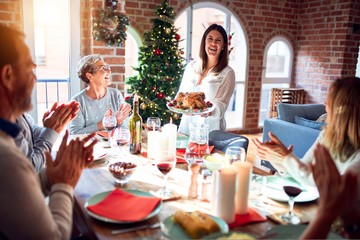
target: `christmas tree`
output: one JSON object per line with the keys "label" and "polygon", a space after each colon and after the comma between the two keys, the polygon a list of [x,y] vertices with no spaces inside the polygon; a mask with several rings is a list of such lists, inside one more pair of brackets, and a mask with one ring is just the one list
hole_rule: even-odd
{"label": "christmas tree", "polygon": [[[183,50],[179,48],[180,36],[173,24],[174,14],[173,8],[169,6],[166,0],[156,9],[157,18],[153,20],[153,30],[144,34],[144,45],[140,48],[138,60],[139,66],[134,70],[138,71],[138,75],[130,78],[127,82],[130,86],[130,92],[135,93],[140,97],[140,114],[145,122],[148,117],[159,117],[163,124],[170,121],[170,117],[177,124],[180,120],[181,115],[171,112],[166,106],[167,102],[171,101],[175,96],[181,81],[184,68],[184,59],[181,55],[183,54]],[[132,98],[125,99],[131,104]]]}

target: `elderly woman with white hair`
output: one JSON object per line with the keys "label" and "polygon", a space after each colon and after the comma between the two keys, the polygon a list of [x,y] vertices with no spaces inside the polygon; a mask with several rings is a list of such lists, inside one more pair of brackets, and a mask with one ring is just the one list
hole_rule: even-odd
{"label": "elderly woman with white hair", "polygon": [[86,88],[71,98],[80,103],[80,110],[77,117],[70,123],[70,134],[80,134],[96,132],[104,129],[102,121],[104,115],[113,114],[116,116],[117,121],[117,125],[128,125],[128,116],[131,110],[130,104],[126,103],[120,91],[114,88],[108,87],[111,83],[111,71],[110,66],[106,64],[106,63],[100,55],[94,54],[85,56],[79,61],[78,68],[78,75],[81,80],[87,84]]}

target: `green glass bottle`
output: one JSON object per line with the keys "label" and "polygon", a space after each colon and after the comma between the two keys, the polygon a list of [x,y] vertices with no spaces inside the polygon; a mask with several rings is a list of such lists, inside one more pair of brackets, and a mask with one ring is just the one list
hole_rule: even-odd
{"label": "green glass bottle", "polygon": [[139,105],[138,96],[134,94],[133,103],[133,113],[130,118],[129,121],[129,128],[131,137],[130,144],[130,153],[135,154],[140,154],[141,152],[141,148],[142,142],[141,138],[142,124],[142,119],[140,115],[139,114]]}

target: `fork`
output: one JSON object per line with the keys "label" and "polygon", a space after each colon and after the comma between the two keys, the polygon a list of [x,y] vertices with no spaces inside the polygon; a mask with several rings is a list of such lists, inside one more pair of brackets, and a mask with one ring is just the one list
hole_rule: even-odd
{"label": "fork", "polygon": [[116,234],[120,234],[134,231],[146,229],[152,229],[159,228],[160,226],[160,222],[156,222],[158,223],[152,224],[143,225],[139,226],[125,229],[117,230],[115,230],[111,231],[111,234],[116,235]]}

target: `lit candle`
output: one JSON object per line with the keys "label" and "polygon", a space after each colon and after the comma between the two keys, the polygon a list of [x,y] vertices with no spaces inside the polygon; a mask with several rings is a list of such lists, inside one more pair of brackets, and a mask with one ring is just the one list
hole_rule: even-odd
{"label": "lit candle", "polygon": [[232,165],[233,165],[237,172],[237,187],[235,197],[235,212],[238,214],[246,214],[248,211],[248,202],[249,188],[252,169],[252,164],[248,162],[239,161],[235,161]]}
{"label": "lit candle", "polygon": [[176,154],[176,150],[177,132],[177,127],[176,125],[172,123],[172,119],[170,119],[170,123],[166,124],[162,127],[162,133],[163,133],[167,136],[168,140],[168,151],[174,154]]}
{"label": "lit candle", "polygon": [[213,173],[215,189],[214,193],[215,197],[213,199],[214,202],[212,203],[214,214],[224,220],[228,223],[232,223],[235,219],[235,198],[236,180],[237,174],[235,170],[231,168],[224,168],[219,171],[214,171]]}

